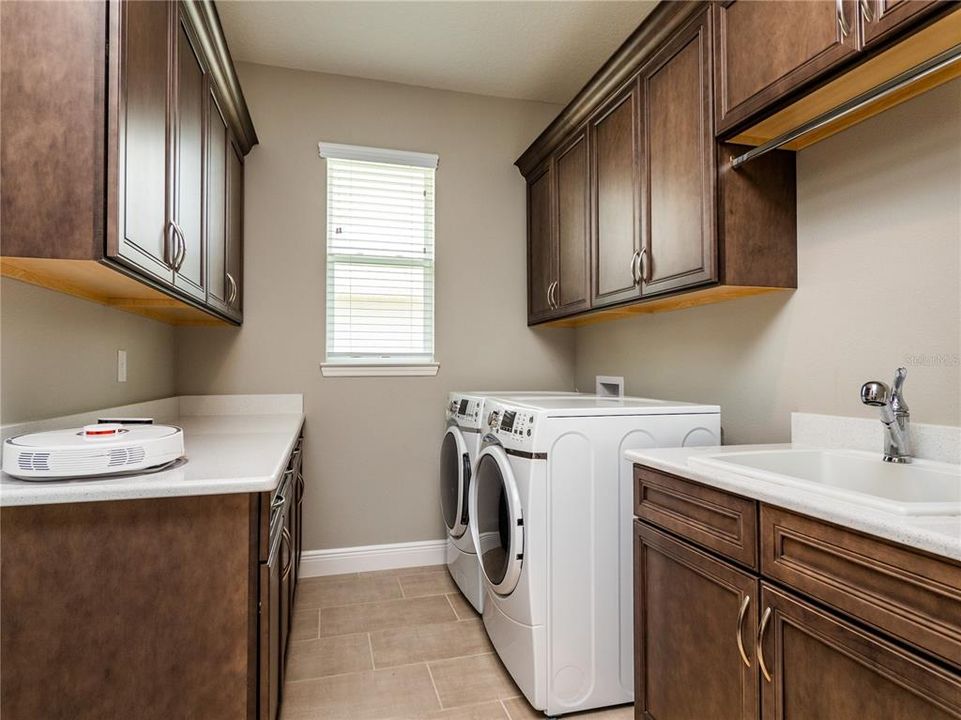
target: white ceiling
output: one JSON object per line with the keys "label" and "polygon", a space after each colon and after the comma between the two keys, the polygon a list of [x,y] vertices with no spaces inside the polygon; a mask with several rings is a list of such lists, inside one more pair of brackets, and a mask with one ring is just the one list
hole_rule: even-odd
{"label": "white ceiling", "polygon": [[570,0],[510,1],[334,0],[293,2],[286,0],[220,0],[217,6],[234,60],[504,97],[566,104],[657,3],[650,0]]}

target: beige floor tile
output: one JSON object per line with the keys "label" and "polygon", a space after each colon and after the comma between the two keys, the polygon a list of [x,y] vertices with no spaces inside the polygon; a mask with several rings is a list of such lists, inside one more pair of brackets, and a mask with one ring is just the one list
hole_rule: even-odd
{"label": "beige floor tile", "polygon": [[426,665],[420,664],[404,667],[355,673],[285,684],[282,720],[379,720],[383,718],[425,718],[440,708]]}
{"label": "beige floor tile", "polygon": [[291,644],[287,660],[285,679],[291,681],[297,681],[373,669],[370,649],[369,636],[364,633],[302,641]]}
{"label": "beige floor tile", "polygon": [[442,565],[418,566],[375,571],[371,571],[359,573],[360,576],[383,576],[400,577],[414,575],[442,570],[446,570],[447,565],[441,564]]}
{"label": "beige floor tile", "polygon": [[388,629],[371,633],[371,642],[374,659],[374,666],[378,668],[473,655],[493,652],[482,623],[479,619]]}
{"label": "beige floor tile", "polygon": [[[566,715],[563,720],[634,720],[634,709],[632,704],[618,707]],[[510,720],[545,720],[545,714],[532,708],[524,697],[516,697],[504,701],[504,705],[508,712]]]}
{"label": "beige floor tile", "polygon": [[299,593],[295,606],[289,639],[292,641],[308,640],[317,638],[319,634],[319,610],[310,608],[301,609],[299,605]]}
{"label": "beige floor tile", "polygon": [[399,576],[398,579],[405,597],[416,597],[459,592],[457,586],[450,576],[445,567],[443,569],[414,574]]}
{"label": "beige floor tile", "polygon": [[494,701],[486,703],[440,711],[427,715],[424,720],[509,720],[507,715],[499,701]]}
{"label": "beige floor tile", "polygon": [[428,663],[443,708],[451,708],[474,704],[490,700],[514,697],[520,692],[494,653]]}
{"label": "beige floor tile", "polygon": [[480,616],[459,591],[448,594],[448,598],[459,619],[466,619],[479,618]]}
{"label": "beige floor tile", "polygon": [[361,632],[370,632],[389,628],[445,622],[456,620],[455,614],[445,596],[428,596],[428,597],[397,600],[323,608],[320,614],[320,636],[327,636]]}
{"label": "beige floor tile", "polygon": [[304,579],[298,585],[296,604],[298,608],[320,608],[403,598],[398,579],[394,576],[384,575],[366,575],[350,574]]}

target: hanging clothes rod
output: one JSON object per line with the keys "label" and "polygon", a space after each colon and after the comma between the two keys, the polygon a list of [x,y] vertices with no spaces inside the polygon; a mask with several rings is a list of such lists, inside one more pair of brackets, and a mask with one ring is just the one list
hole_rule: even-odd
{"label": "hanging clothes rod", "polygon": [[834,122],[933,74],[961,60],[961,44],[958,44],[847,101],[801,125],[797,128],[781,135],[732,159],[731,164],[734,170],[752,160]]}

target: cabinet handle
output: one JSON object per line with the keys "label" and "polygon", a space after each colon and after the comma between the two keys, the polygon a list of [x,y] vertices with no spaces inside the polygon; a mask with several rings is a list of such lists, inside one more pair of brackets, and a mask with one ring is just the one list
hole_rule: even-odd
{"label": "cabinet handle", "polygon": [[743,624],[751,599],[749,595],[746,595],[743,600],[739,609],[737,624],[737,630],[736,637],[738,650],[742,660],[747,668],[751,668],[750,659],[747,657],[743,641]]}
{"label": "cabinet handle", "polygon": [[870,0],[861,0],[861,4],[862,14],[866,22],[873,22],[874,20],[873,14],[871,10],[870,4]]}
{"label": "cabinet handle", "polygon": [[554,309],[559,309],[559,304],[557,298],[557,292],[559,285],[559,281],[554,281],[551,286],[550,293]]}
{"label": "cabinet handle", "polygon": [[640,255],[639,251],[635,250],[632,256],[631,263],[631,272],[634,285],[640,285],[639,271],[638,264]]}
{"label": "cabinet handle", "polygon": [[183,233],[177,222],[171,222],[173,229],[175,238],[177,239],[177,246],[174,258],[174,262],[173,269],[179,272],[186,257],[186,245]]}
{"label": "cabinet handle", "polygon": [[844,0],[836,0],[837,16],[838,25],[843,39],[849,36],[851,32],[851,28],[845,15],[843,4]]}
{"label": "cabinet handle", "polygon": [[291,548],[291,536],[287,527],[282,528],[282,535],[281,542],[287,546],[287,564],[282,570],[282,581],[286,581],[288,579],[293,563]]}
{"label": "cabinet handle", "polygon": [[759,666],[765,679],[770,683],[773,680],[765,662],[763,652],[763,638],[773,609],[769,606],[765,610],[762,616],[757,636],[756,647],[756,652]]}
{"label": "cabinet handle", "polygon": [[648,258],[648,253],[647,246],[641,249],[638,258],[639,275],[642,282],[647,283],[651,281],[648,273],[649,269]]}
{"label": "cabinet handle", "polygon": [[178,242],[175,229],[175,222],[169,221],[166,229],[165,246],[165,252],[164,263],[172,270],[176,269],[177,242]]}
{"label": "cabinet handle", "polygon": [[226,301],[227,305],[232,305],[236,298],[237,294],[237,286],[236,282],[231,274],[227,271],[226,276],[229,286],[228,291],[228,295]]}

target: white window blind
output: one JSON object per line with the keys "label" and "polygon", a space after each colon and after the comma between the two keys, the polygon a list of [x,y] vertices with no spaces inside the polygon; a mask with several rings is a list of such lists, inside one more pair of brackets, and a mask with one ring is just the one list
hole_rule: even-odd
{"label": "white window blind", "polygon": [[406,364],[433,363],[434,356],[434,183],[436,156],[321,144],[321,155],[327,157],[327,363]]}

